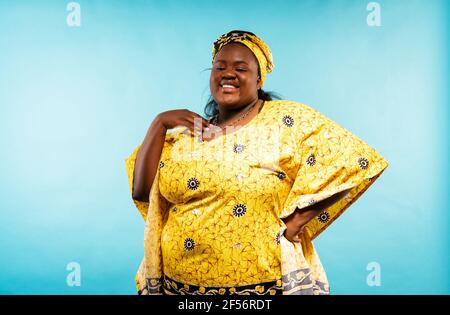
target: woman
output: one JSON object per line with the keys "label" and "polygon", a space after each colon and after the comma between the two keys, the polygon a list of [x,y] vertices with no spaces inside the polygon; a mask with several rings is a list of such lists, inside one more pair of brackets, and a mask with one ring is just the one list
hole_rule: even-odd
{"label": "woman", "polygon": [[214,44],[210,86],[212,98],[204,112],[210,111],[208,120],[188,110],[173,110],[161,113],[154,119],[144,140],[125,161],[133,200],[145,220],[144,258],[135,277],[139,294],[329,294],[329,285],[323,268],[311,241],[326,228],[374,182],[389,164],[385,159],[359,138],[307,105],[290,101],[274,100],[262,89],[266,76],[273,68],[272,55],[268,46],[252,32],[232,31],[219,37]]}

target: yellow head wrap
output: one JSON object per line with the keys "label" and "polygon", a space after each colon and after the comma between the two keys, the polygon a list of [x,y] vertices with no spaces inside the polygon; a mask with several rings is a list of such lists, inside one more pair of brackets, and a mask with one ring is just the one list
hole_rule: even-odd
{"label": "yellow head wrap", "polygon": [[214,63],[216,57],[221,48],[227,44],[231,42],[238,42],[243,44],[247,46],[253,53],[258,61],[260,71],[261,81],[261,89],[264,84],[265,79],[267,74],[272,72],[274,66],[273,61],[272,54],[268,46],[258,37],[254,34],[249,32],[243,31],[235,30],[228,33],[221,35],[214,43],[212,53],[212,63]]}

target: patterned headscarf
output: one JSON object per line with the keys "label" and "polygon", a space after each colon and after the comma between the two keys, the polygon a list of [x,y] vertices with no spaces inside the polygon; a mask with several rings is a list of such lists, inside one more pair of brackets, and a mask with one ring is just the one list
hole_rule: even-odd
{"label": "patterned headscarf", "polygon": [[250,32],[242,31],[238,30],[234,30],[230,32],[222,35],[214,42],[212,53],[212,63],[214,63],[216,57],[221,48],[227,44],[231,42],[238,42],[243,44],[247,46],[253,53],[258,61],[260,71],[261,83],[261,87],[263,86],[267,74],[272,72],[274,67],[272,55],[270,49],[259,37],[254,34]]}

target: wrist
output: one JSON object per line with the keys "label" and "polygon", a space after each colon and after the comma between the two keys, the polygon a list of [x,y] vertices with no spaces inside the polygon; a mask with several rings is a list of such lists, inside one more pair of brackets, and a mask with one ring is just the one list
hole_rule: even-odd
{"label": "wrist", "polygon": [[161,115],[159,114],[158,114],[153,121],[151,127],[162,130],[167,131],[167,128]]}

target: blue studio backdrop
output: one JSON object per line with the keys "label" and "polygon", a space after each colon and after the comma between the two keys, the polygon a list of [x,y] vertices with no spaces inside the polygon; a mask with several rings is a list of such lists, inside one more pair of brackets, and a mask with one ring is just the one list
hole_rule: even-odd
{"label": "blue studio backdrop", "polygon": [[[179,108],[186,108],[201,114],[208,98],[212,43],[219,35],[234,29],[250,30],[260,36],[272,48],[275,70],[268,77],[264,88],[280,93],[283,98],[308,104],[360,137],[391,163],[377,182],[328,229],[316,239],[315,244],[329,278],[332,294],[450,294],[448,129],[449,109],[448,87],[449,3],[437,0],[359,1],[227,1],[226,5],[216,1],[87,1],[12,1],[0,0],[0,294],[136,294],[134,276],[143,254],[143,221],[131,201],[124,163],[125,159],[143,139],[152,120],[159,112]],[[374,270],[378,272],[379,282],[375,284],[371,280]]]}

